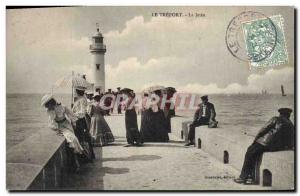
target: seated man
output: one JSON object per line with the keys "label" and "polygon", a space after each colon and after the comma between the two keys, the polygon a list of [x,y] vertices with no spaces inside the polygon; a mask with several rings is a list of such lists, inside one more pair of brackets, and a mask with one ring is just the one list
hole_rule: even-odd
{"label": "seated man", "polygon": [[277,111],[280,113],[278,117],[274,117],[270,119],[268,123],[261,129],[255,138],[253,143],[248,148],[246,153],[242,170],[239,178],[233,180],[237,183],[250,184],[255,184],[255,167],[257,160],[262,156],[263,152],[270,151],[276,151],[292,149],[294,148],[294,127],[293,123],[289,120],[292,110],[288,108],[281,108]]}
{"label": "seated man", "polygon": [[216,114],[214,106],[212,103],[208,102],[208,97],[209,96],[205,95],[201,97],[202,102],[199,106],[194,115],[194,119],[192,123],[190,124],[189,129],[188,140],[189,138],[189,143],[184,145],[187,146],[194,145],[195,143],[195,127],[197,127],[203,125],[208,125],[211,121],[215,121],[215,118]]}

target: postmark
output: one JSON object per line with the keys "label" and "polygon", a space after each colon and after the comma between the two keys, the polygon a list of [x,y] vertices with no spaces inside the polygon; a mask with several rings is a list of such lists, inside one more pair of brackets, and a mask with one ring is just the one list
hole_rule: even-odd
{"label": "postmark", "polygon": [[243,61],[251,62],[259,62],[270,57],[276,46],[277,40],[277,30],[275,25],[271,19],[263,14],[258,12],[247,11],[243,12],[232,19],[229,24],[226,31],[226,36],[225,38],[227,47],[231,54],[235,57]]}

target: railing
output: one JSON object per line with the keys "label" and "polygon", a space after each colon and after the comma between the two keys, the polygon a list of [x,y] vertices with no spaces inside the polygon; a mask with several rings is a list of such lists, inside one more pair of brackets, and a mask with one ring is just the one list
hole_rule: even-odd
{"label": "railing", "polygon": [[98,43],[90,45],[90,50],[106,50],[106,45],[102,44],[103,43],[99,44],[101,43]]}

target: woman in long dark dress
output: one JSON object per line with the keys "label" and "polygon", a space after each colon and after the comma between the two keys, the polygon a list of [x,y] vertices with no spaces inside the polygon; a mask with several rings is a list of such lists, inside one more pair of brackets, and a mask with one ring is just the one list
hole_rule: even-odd
{"label": "woman in long dark dress", "polygon": [[135,103],[131,103],[134,101],[135,95],[132,90],[131,92],[126,93],[128,97],[125,108],[125,117],[126,135],[128,145],[125,146],[135,145],[140,146],[142,142],[140,133],[138,129],[137,118],[137,114],[134,107],[131,106]]}
{"label": "woman in long dark dress", "polygon": [[156,103],[155,100],[152,100],[152,103],[150,108],[146,110],[145,110],[142,122],[141,129],[141,133],[143,142],[167,142],[169,141],[167,125],[166,122],[167,122],[164,113],[158,106],[159,103]]}

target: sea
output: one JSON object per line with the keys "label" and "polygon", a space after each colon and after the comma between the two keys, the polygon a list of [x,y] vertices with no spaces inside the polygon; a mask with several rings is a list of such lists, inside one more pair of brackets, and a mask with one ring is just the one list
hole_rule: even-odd
{"label": "sea", "polygon": [[[271,117],[278,115],[277,108],[284,107],[288,107],[294,109],[294,95],[291,94],[284,96],[277,94],[229,94],[227,95],[209,95],[209,101],[215,105],[217,115],[216,118],[220,124],[229,124],[233,126],[239,127],[241,131],[246,130],[252,130],[252,135],[255,135],[259,128],[265,124]],[[41,131],[47,131],[46,126],[47,128],[48,119],[45,108],[41,107],[40,103],[43,94],[7,94],[6,99],[6,146],[7,150],[15,145],[16,145],[32,135]],[[71,100],[71,95],[67,94],[54,95],[61,103],[67,106],[70,106]],[[195,110],[181,110],[176,111],[176,115],[188,118],[192,118]],[[294,112],[291,116],[291,121],[294,122]]]}

